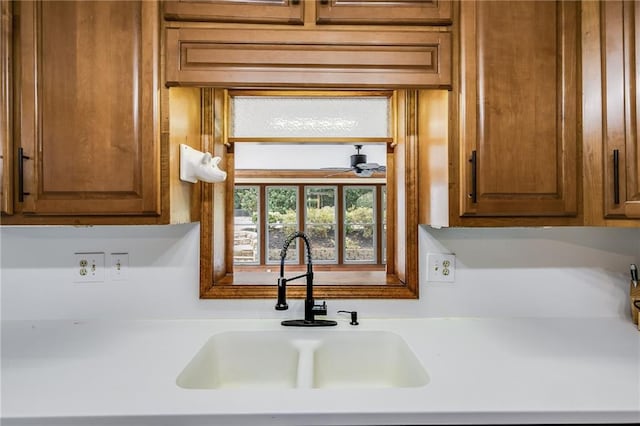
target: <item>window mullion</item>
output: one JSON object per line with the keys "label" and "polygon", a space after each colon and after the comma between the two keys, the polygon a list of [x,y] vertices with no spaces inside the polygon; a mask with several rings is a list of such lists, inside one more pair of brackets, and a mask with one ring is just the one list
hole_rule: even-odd
{"label": "window mullion", "polygon": [[267,237],[266,226],[267,220],[266,195],[266,191],[265,189],[266,185],[260,183],[259,188],[259,218],[260,240],[260,265],[266,265],[266,256],[267,246],[266,241]]}

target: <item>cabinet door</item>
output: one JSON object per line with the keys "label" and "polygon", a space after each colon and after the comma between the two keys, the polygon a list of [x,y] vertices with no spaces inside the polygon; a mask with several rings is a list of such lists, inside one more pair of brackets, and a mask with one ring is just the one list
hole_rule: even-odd
{"label": "cabinet door", "polygon": [[317,24],[388,24],[395,25],[399,24],[408,25],[449,24],[452,20],[452,9],[450,0],[387,0],[383,1],[361,0],[317,0],[316,19]]}
{"label": "cabinet door", "polygon": [[579,8],[577,3],[572,1],[461,2],[460,166],[461,171],[460,214],[472,216],[572,216],[577,214],[578,114],[579,109],[578,66],[578,44],[580,39]]}
{"label": "cabinet door", "polygon": [[94,2],[43,1],[39,2],[17,2],[20,26],[19,43],[20,79],[16,93],[19,98],[19,134],[20,146],[28,159],[23,160],[24,177],[24,201],[17,206],[24,213],[67,215],[159,214],[159,138],[158,115],[158,64],[159,12],[157,3],[148,1]]}
{"label": "cabinet door", "polygon": [[218,0],[169,0],[164,2],[164,17],[169,20],[182,20],[226,22],[265,23],[294,24],[302,25],[304,17],[304,3],[308,0],[244,0],[240,1]]}
{"label": "cabinet door", "polygon": [[640,150],[638,144],[638,130],[640,109],[638,93],[639,87],[640,34],[637,25],[640,21],[640,3],[633,1],[607,1],[601,3],[603,52],[603,101],[604,153],[604,204],[606,217],[620,217],[627,216],[640,217]]}

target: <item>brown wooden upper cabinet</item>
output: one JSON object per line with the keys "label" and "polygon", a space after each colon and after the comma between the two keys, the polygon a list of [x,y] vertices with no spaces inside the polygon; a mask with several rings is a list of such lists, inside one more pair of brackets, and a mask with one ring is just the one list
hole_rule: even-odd
{"label": "brown wooden upper cabinet", "polygon": [[450,0],[387,0],[383,1],[361,0],[317,0],[316,5],[316,23],[321,24],[354,24],[377,25],[427,25],[450,24],[452,20],[452,6]]}
{"label": "brown wooden upper cabinet", "polygon": [[461,1],[460,6],[461,55],[460,62],[460,85],[458,97],[459,141],[459,172],[458,211],[452,203],[451,219],[460,221],[459,216],[501,217],[572,216],[577,215],[579,132],[578,119],[580,100],[579,72],[580,22],[579,3],[572,1]]}
{"label": "brown wooden upper cabinet", "polygon": [[160,16],[158,3],[148,1],[96,2],[39,1],[14,3],[14,22],[18,23],[14,43],[15,73],[14,134],[16,213],[27,215],[158,215],[160,211],[160,145],[158,87],[159,30]]}
{"label": "brown wooden upper cabinet", "polygon": [[633,1],[601,1],[603,88],[604,187],[605,217],[612,218],[634,217],[640,219],[640,148],[638,130],[640,123],[640,101],[637,91],[640,80],[639,76],[640,68],[640,3]]}
{"label": "brown wooden upper cabinet", "polygon": [[[164,15],[166,19],[166,86],[263,87],[397,88],[401,87],[430,88],[451,88],[452,50],[450,26],[443,30],[432,25],[451,24],[451,2],[447,0],[417,1],[411,0],[359,1],[332,0],[328,1],[258,0],[237,1],[227,0],[176,0],[164,2]],[[359,24],[363,25],[323,25],[319,24]],[[273,26],[264,24],[303,24]],[[196,20],[201,23],[184,22]]]}
{"label": "brown wooden upper cabinet", "polygon": [[316,24],[353,24],[376,25],[431,25],[450,24],[452,20],[452,8],[450,0],[281,0],[247,0],[241,1],[219,0],[167,0],[164,7],[164,17],[169,20],[216,22],[261,23],[303,25],[305,21],[305,7],[314,9]]}
{"label": "brown wooden upper cabinet", "polygon": [[289,24],[302,25],[304,21],[304,14],[305,0],[246,0],[240,1],[218,0],[169,0],[164,2],[164,13],[165,19],[172,20],[222,22],[257,23]]}

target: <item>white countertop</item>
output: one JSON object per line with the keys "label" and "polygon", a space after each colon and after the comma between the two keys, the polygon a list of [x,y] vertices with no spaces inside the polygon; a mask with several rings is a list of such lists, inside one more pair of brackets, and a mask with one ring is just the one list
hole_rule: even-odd
{"label": "white countertop", "polygon": [[374,389],[199,390],[183,389],[176,385],[176,377],[212,334],[232,330],[282,330],[278,320],[172,320],[107,322],[23,321],[3,321],[2,326],[1,412],[3,425],[132,425],[309,425],[474,423],[640,423],[640,333],[630,320],[611,318],[568,319],[490,319],[468,318],[424,319],[365,319],[355,328],[342,319],[336,330],[388,330],[403,337],[423,364],[430,378],[429,385],[416,388]]}

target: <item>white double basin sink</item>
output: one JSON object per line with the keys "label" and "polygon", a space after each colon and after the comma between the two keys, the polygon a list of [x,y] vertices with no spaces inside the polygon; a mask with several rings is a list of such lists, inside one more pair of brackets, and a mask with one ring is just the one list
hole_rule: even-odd
{"label": "white double basin sink", "polygon": [[306,329],[290,329],[279,331],[230,331],[213,335],[195,355],[178,376],[176,382],[178,386],[188,389],[273,389],[392,388],[421,387],[429,383],[429,377],[423,366],[401,336],[388,331],[354,331]]}

